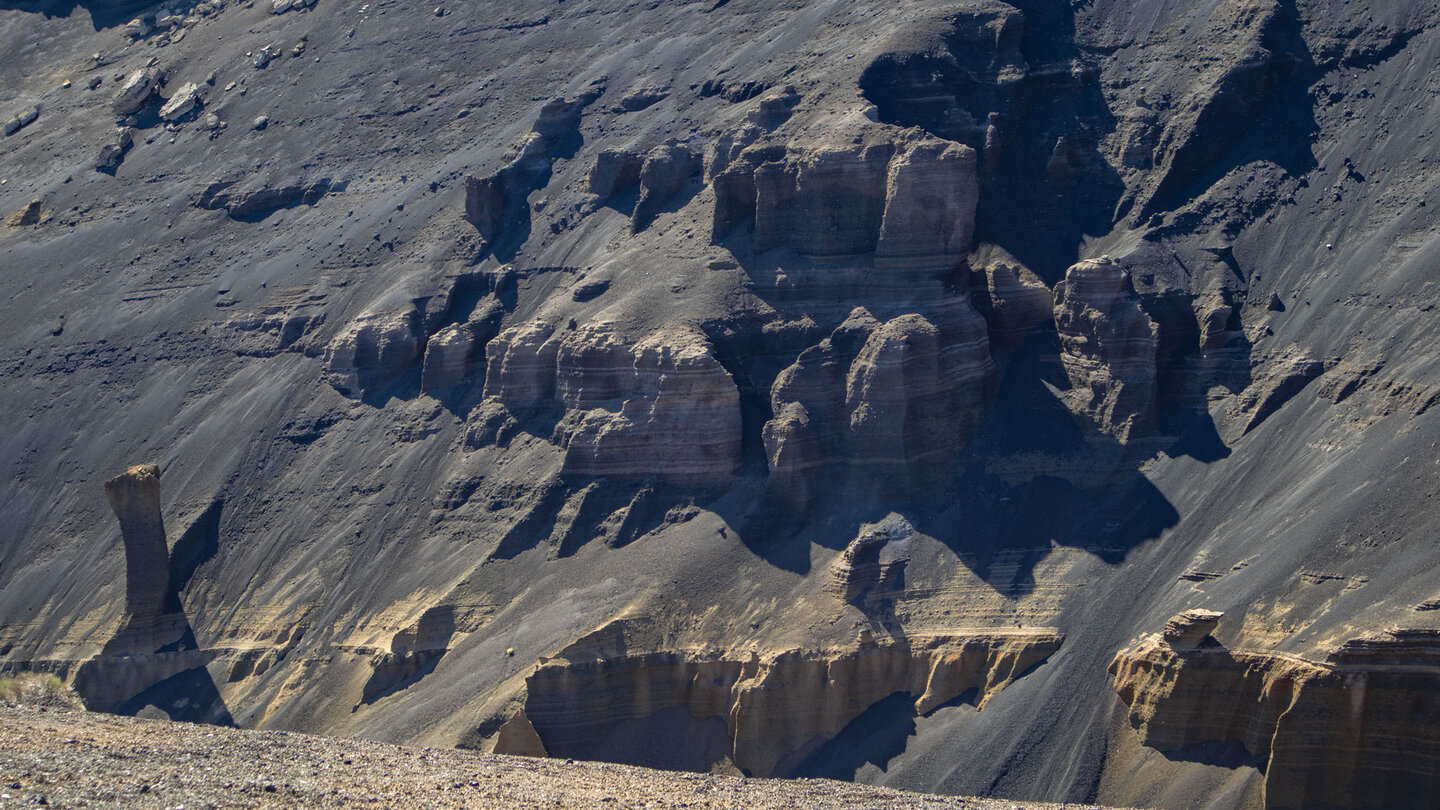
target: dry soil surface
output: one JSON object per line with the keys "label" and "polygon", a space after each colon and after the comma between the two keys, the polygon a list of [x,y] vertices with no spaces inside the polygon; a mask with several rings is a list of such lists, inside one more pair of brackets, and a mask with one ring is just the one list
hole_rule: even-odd
{"label": "dry soil surface", "polygon": [[1081,807],[927,795],[826,780],[753,779],[651,770],[610,764],[489,755],[461,750],[402,747],[360,740],[176,723],[56,709],[0,706],[0,806],[209,808],[291,806],[519,807],[680,808],[966,808],[970,810],[1006,810]]}

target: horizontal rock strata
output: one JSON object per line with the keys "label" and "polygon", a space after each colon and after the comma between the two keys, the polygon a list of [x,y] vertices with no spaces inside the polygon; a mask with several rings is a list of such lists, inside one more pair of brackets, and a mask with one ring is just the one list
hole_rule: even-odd
{"label": "horizontal rock strata", "polygon": [[1072,386],[1069,398],[1074,409],[1089,419],[1096,429],[1122,442],[1149,432],[1154,420],[1158,327],[1144,311],[1124,269],[1106,256],[1073,264],[1055,288],[1054,318],[1062,346],[1061,361]]}
{"label": "horizontal rock strata", "polygon": [[1431,719],[1440,713],[1440,636],[1433,631],[1394,630],[1381,637],[1352,640],[1320,662],[1282,654],[1227,649],[1210,637],[1196,639],[1213,628],[1218,614],[1195,610],[1172,619],[1163,631],[1118,654],[1109,666],[1113,686],[1129,709],[1129,721],[1145,745],[1184,759],[1185,748],[1204,743],[1239,742],[1264,768],[1265,805],[1270,808],[1333,807],[1430,808],[1440,791],[1440,738]]}
{"label": "horizontal rock strata", "polygon": [[561,413],[553,438],[566,449],[563,472],[579,476],[656,476],[678,484],[719,484],[729,480],[740,460],[742,428],[738,388],[728,372],[717,360],[707,337],[691,327],[678,326],[662,329],[634,343],[620,336],[607,324],[601,323],[558,334],[550,324],[536,320],[506,329],[492,340],[487,351],[488,369],[482,407],[487,419],[496,419],[495,405],[519,416],[557,410]]}
{"label": "horizontal rock strata", "polygon": [[699,722],[713,717],[723,722],[729,742],[726,757],[731,764],[755,776],[781,776],[875,703],[898,692],[905,693],[921,716],[973,689],[977,706],[1058,649],[1064,638],[1051,632],[997,632],[962,636],[927,636],[825,652],[791,650],[772,654],[735,657],[667,651],[598,656],[589,648],[566,653],[564,661],[548,661],[527,678],[522,723],[531,724],[549,756],[605,757],[605,750],[595,747],[616,725],[678,708]]}

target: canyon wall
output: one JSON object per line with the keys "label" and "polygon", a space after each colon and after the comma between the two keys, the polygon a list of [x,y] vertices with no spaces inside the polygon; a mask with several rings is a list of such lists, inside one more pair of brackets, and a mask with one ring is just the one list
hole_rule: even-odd
{"label": "canyon wall", "polygon": [[1161,0],[636,4],[607,0],[425,7],[315,3],[0,8],[0,285],[0,405],[10,415],[0,548],[0,668],[54,671],[107,711],[676,767],[845,778],[925,790],[1125,806],[1304,807],[1425,804],[1434,791],[1427,732],[1435,611],[1436,377],[1436,127],[1437,0],[1361,6],[1336,0]]}

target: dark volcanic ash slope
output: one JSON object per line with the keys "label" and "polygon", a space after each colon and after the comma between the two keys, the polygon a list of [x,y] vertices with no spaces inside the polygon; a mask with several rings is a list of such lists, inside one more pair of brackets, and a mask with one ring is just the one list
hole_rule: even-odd
{"label": "dark volcanic ash slope", "polygon": [[849,778],[928,790],[1156,806],[1430,806],[1440,749],[1422,722],[1436,677],[1432,521],[1440,376],[1433,370],[1438,6],[1302,0],[884,3],[307,3],[219,3],[160,7],[0,2],[0,263],[6,477],[0,550],[0,651],[5,667],[58,670],[97,708],[215,721],[691,769]]}

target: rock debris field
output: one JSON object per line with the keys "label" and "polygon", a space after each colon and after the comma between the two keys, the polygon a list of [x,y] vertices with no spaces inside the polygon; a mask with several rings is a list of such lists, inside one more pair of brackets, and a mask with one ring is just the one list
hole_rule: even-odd
{"label": "rock debris field", "polygon": [[966,808],[970,810],[1080,810],[1080,805],[1039,804],[926,795],[818,779],[789,780],[755,779],[662,771],[610,764],[489,755],[461,750],[403,747],[360,740],[167,722],[65,710],[0,705],[0,731],[6,743],[0,751],[0,806],[207,808],[401,806],[405,807],[790,808]]}

